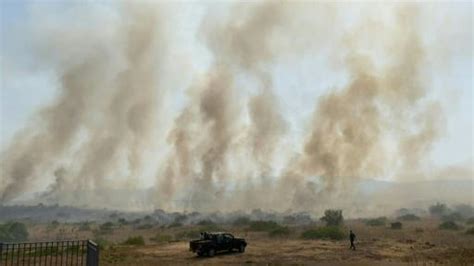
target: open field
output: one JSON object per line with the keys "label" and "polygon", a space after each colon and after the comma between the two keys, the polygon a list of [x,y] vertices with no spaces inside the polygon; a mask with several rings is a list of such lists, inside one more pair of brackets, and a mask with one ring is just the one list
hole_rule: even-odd
{"label": "open field", "polygon": [[[253,230],[247,225],[219,225],[215,224],[193,225],[153,226],[140,229],[132,225],[114,225],[109,227],[93,223],[86,227],[82,224],[61,224],[57,225],[45,224],[29,225],[30,240],[52,238],[61,239],[76,238],[88,238],[95,239],[102,245],[101,258],[101,265],[144,265],[189,264],[207,265],[256,263],[289,264],[348,264],[356,263],[362,265],[385,264],[439,264],[472,265],[474,261],[474,235],[466,233],[466,229],[472,226],[460,224],[464,229],[454,230],[442,230],[438,228],[440,221],[436,219],[426,218],[419,221],[403,221],[403,228],[398,230],[390,228],[389,223],[383,226],[369,226],[362,220],[347,220],[341,229],[345,234],[350,228],[357,234],[356,251],[349,250],[349,241],[345,238],[341,240],[320,239],[310,240],[302,239],[301,235],[305,230],[321,227],[319,223],[295,226],[287,225],[288,230],[285,234],[274,236],[264,229],[260,231]],[[199,231],[228,231],[246,239],[249,244],[245,253],[221,253],[212,258],[206,257],[199,257],[188,251],[188,240],[197,237]],[[125,245],[126,238],[141,235],[145,241],[144,245]]]}

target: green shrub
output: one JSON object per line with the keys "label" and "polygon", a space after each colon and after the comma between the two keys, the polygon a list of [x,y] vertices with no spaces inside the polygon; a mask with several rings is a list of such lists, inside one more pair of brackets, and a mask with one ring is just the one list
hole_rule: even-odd
{"label": "green shrub", "polygon": [[466,224],[470,225],[474,224],[474,217],[470,217],[470,218],[466,220]]}
{"label": "green shrub", "polygon": [[444,222],[439,225],[439,229],[446,230],[459,230],[460,228],[458,224],[457,224],[453,221],[446,221]]}
{"label": "green shrub", "polygon": [[325,225],[327,226],[338,226],[342,224],[343,223],[343,219],[342,210],[335,210],[327,209],[329,210],[325,210],[324,216],[319,219],[327,224]]}
{"label": "green shrub", "polygon": [[449,210],[445,204],[440,203],[436,203],[436,205],[433,205],[429,207],[429,211],[431,215],[436,216],[441,216],[447,213]]}
{"label": "green shrub", "polygon": [[169,242],[173,240],[173,236],[172,235],[164,234],[158,234],[154,237],[150,238],[150,241],[159,242],[157,243],[164,242]]}
{"label": "green shrub", "polygon": [[214,225],[216,224],[210,220],[202,220],[198,222],[197,225],[203,226]]}
{"label": "green shrub", "polygon": [[273,221],[251,221],[248,228],[249,231],[264,231],[268,232],[279,228],[280,226],[280,225]]}
{"label": "green shrub", "polygon": [[233,223],[234,226],[245,226],[250,224],[250,219],[247,217],[242,217],[244,216],[240,217],[239,217],[234,220]]}
{"label": "green shrub", "polygon": [[141,236],[136,236],[134,237],[130,237],[125,241],[121,244],[128,245],[144,245],[145,243],[144,238]]}
{"label": "green shrub", "polygon": [[269,231],[268,235],[271,237],[279,237],[288,236],[290,233],[290,229],[288,227],[284,226],[279,226],[279,227],[274,229],[270,231]]}
{"label": "green shrub", "polygon": [[168,224],[168,228],[181,227],[182,225],[182,223],[178,222],[175,222],[171,223],[169,226]]}
{"label": "green shrub", "polygon": [[113,223],[111,222],[107,222],[99,226],[99,233],[102,234],[109,234],[113,232]]}
{"label": "green shrub", "polygon": [[11,222],[3,225],[0,225],[0,241],[9,242],[20,242],[28,240],[28,236],[29,236],[27,228],[25,224],[18,222]]}
{"label": "green shrub", "polygon": [[81,231],[87,231],[91,230],[89,222],[84,222],[80,224],[78,230]]}
{"label": "green shrub", "polygon": [[301,236],[304,239],[325,239],[340,240],[345,238],[345,235],[343,231],[338,227],[334,226],[329,226],[331,227],[321,227],[304,231]]}
{"label": "green shrub", "polygon": [[151,224],[142,224],[144,225],[140,225],[136,226],[136,229],[140,230],[144,230],[153,228],[153,225]]}
{"label": "green shrub", "polygon": [[395,223],[391,223],[391,229],[402,229],[402,223],[400,222],[393,222]]}
{"label": "green shrub", "polygon": [[466,229],[466,234],[473,235],[474,235],[474,227],[469,228],[467,231]]}
{"label": "green shrub", "polygon": [[110,245],[109,241],[108,241],[105,239],[101,237],[97,237],[92,241],[99,245],[100,248],[105,248],[109,246]]}
{"label": "green shrub", "polygon": [[119,224],[122,225],[127,225],[128,223],[128,221],[124,218],[119,218],[118,221]]}
{"label": "green shrub", "polygon": [[366,225],[371,226],[384,226],[386,224],[387,220],[387,218],[385,217],[377,217],[379,218],[370,219],[365,222]]}
{"label": "green shrub", "polygon": [[210,224],[208,225],[204,225],[199,227],[200,231],[203,232],[221,231],[224,231],[219,225],[215,224]]}
{"label": "green shrub", "polygon": [[416,221],[420,220],[420,217],[417,216],[413,214],[407,214],[400,216],[397,218],[398,220],[407,221]]}
{"label": "green shrub", "polygon": [[464,218],[461,214],[457,212],[455,212],[445,215],[444,215],[440,218],[444,221],[462,221]]}

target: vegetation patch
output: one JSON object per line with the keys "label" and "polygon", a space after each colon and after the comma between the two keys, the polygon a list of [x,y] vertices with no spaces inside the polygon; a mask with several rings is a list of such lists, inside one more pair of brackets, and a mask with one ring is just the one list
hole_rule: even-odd
{"label": "vegetation patch", "polygon": [[455,212],[445,215],[444,215],[440,218],[444,221],[463,221],[464,219],[464,218],[461,214],[457,212]]}
{"label": "vegetation patch", "polygon": [[393,222],[395,223],[391,223],[391,229],[395,229],[397,230],[402,229],[402,223],[400,222]]}
{"label": "vegetation patch", "polygon": [[249,225],[251,221],[250,220],[248,217],[242,216],[243,217],[239,217],[234,220],[233,223],[234,226],[245,226]]}
{"label": "vegetation patch", "polygon": [[110,247],[110,242],[105,239],[101,237],[95,237],[97,238],[93,239],[93,243],[94,241],[99,247],[103,249],[108,247],[109,245]]}
{"label": "vegetation patch", "polygon": [[397,218],[398,220],[407,221],[419,221],[420,219],[421,218],[413,214],[404,214],[406,215],[402,215]]}
{"label": "vegetation patch", "polygon": [[141,236],[136,236],[134,237],[130,237],[125,241],[121,244],[128,245],[136,245],[138,246],[145,245],[145,242],[143,237]]}
{"label": "vegetation patch", "polygon": [[474,235],[474,227],[469,228],[467,231],[466,229],[466,234],[473,235]]}
{"label": "vegetation patch", "polygon": [[326,227],[321,227],[309,230],[303,232],[301,236],[304,239],[323,239],[340,240],[345,238],[345,234],[344,233],[339,227],[333,226],[328,226]]}
{"label": "vegetation patch", "polygon": [[153,227],[153,225],[151,224],[144,224],[136,226],[136,229],[141,230],[152,229]]}
{"label": "vegetation patch", "polygon": [[439,229],[444,230],[459,230],[460,228],[460,226],[453,221],[447,221],[445,222],[444,222],[439,225]]}
{"label": "vegetation patch", "polygon": [[79,231],[89,231],[91,230],[90,223],[88,222],[83,222],[82,224],[81,222],[78,228]]}
{"label": "vegetation patch", "polygon": [[290,233],[290,229],[288,227],[284,226],[279,226],[279,227],[268,232],[268,235],[271,237],[284,237],[289,235]]}
{"label": "vegetation patch", "polygon": [[173,240],[173,236],[172,235],[164,234],[158,234],[154,237],[150,238],[150,241],[157,242],[157,243],[170,242]]}
{"label": "vegetation patch", "polygon": [[175,222],[171,223],[169,226],[168,224],[168,228],[181,227],[183,226],[183,224],[179,222]]}
{"label": "vegetation patch", "polygon": [[0,242],[20,242],[28,240],[28,236],[29,236],[27,228],[25,224],[18,222],[12,222],[4,224],[0,224]]}
{"label": "vegetation patch", "polygon": [[466,224],[470,225],[474,224],[474,217],[470,217],[470,218],[466,220]]}
{"label": "vegetation patch", "polygon": [[371,226],[384,226],[386,224],[387,220],[387,218],[385,217],[377,217],[379,218],[370,219],[365,222],[366,225]]}
{"label": "vegetation patch", "polygon": [[269,232],[280,228],[281,226],[277,223],[273,221],[252,221],[247,229],[250,231],[262,231]]}
{"label": "vegetation patch", "polygon": [[327,224],[325,225],[327,226],[338,226],[342,224],[343,223],[343,219],[342,210],[335,210],[327,209],[329,210],[325,210],[324,216],[319,219]]}

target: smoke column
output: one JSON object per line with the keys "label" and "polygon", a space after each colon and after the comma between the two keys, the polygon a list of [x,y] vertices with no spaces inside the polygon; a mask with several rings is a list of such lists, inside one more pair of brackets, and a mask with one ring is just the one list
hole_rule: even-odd
{"label": "smoke column", "polygon": [[[50,32],[39,29],[37,33],[42,39],[40,56],[60,55],[55,69],[58,77],[59,94],[53,102],[39,111],[28,126],[17,134],[1,156],[0,203],[7,203],[30,191],[32,186],[52,181],[41,197],[63,204],[93,204],[101,201],[105,207],[113,205],[111,192],[115,189],[134,189],[150,162],[154,163],[152,196],[146,202],[156,209],[205,211],[260,208],[279,210],[300,210],[319,211],[329,207],[352,207],[351,194],[359,181],[367,177],[386,176],[406,180],[420,173],[420,165],[443,130],[443,112],[439,103],[430,98],[428,76],[425,72],[427,48],[421,37],[418,5],[394,5],[387,8],[391,22],[377,20],[377,16],[361,19],[349,26],[339,18],[342,5],[337,4],[270,2],[233,4],[222,15],[211,8],[202,19],[198,36],[211,57],[210,65],[200,73],[193,73],[191,85],[186,86],[184,106],[172,114],[163,110],[166,92],[176,87],[162,82],[164,69],[174,67],[176,63],[165,60],[174,25],[165,23],[169,18],[163,5],[153,5],[121,3],[111,18],[105,15],[94,16],[96,28],[61,25]],[[342,84],[328,88],[317,98],[307,124],[299,126],[305,131],[293,147],[281,147],[290,136],[292,117],[283,112],[272,67],[290,59],[303,61],[307,53],[322,53]],[[162,150],[156,144],[158,131],[166,135],[167,149],[160,161],[145,156],[145,150]],[[158,123],[163,117],[172,120],[171,127]],[[285,161],[283,165],[276,165],[276,152]],[[173,73],[178,80],[180,73]]]}
{"label": "smoke column", "polygon": [[[166,48],[161,44],[165,42],[159,30],[160,21],[156,9],[124,4],[119,11],[120,18],[115,25],[105,24],[107,20],[98,17],[96,23],[100,25],[97,29],[60,27],[53,34],[68,36],[77,36],[73,45],[84,49],[78,56],[61,61],[57,71],[60,78],[60,94],[53,104],[39,111],[38,117],[30,127],[20,132],[2,155],[2,182],[0,188],[1,201],[7,201],[17,196],[35,184],[34,179],[55,171],[56,181],[64,184],[53,184],[48,194],[63,193],[62,202],[77,203],[83,200],[87,202],[94,196],[104,200],[99,190],[113,187],[114,180],[105,179],[119,174],[117,170],[125,161],[129,178],[135,178],[140,172],[143,151],[152,141],[153,132],[157,127],[156,122],[159,88],[157,87],[159,75],[155,72],[160,61],[158,50]],[[61,47],[52,38],[51,43],[44,44],[47,54],[57,53],[56,48],[67,55],[69,47]],[[67,154],[72,157],[67,166],[58,165]],[[108,26],[112,27],[113,32],[104,36]],[[91,190],[98,190],[88,195],[83,193]],[[60,188],[69,189],[65,191],[56,191]],[[62,170],[54,170],[55,166]]]}

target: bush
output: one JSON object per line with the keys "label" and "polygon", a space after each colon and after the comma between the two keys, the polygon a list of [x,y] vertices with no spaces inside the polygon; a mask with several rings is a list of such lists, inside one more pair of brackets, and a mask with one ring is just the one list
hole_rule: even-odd
{"label": "bush", "polygon": [[406,215],[402,215],[397,218],[398,220],[407,221],[416,221],[420,220],[420,217],[417,216],[413,214],[404,214]]}
{"label": "bush", "polygon": [[236,226],[245,226],[250,224],[250,219],[247,217],[239,217],[237,218],[233,221],[233,225]]}
{"label": "bush", "polygon": [[168,228],[181,227],[182,225],[182,224],[178,222],[175,222],[171,223],[169,226],[168,224]]}
{"label": "bush", "polygon": [[466,234],[473,235],[474,235],[474,227],[469,228],[467,231],[466,229]]}
{"label": "bush", "polygon": [[326,210],[324,215],[320,220],[325,222],[326,224],[326,226],[338,226],[342,224],[343,223],[343,219],[342,210],[332,210],[328,209],[330,210]]}
{"label": "bush", "polygon": [[345,235],[339,227],[332,226],[330,227],[321,227],[314,229],[308,230],[303,232],[301,236],[304,239],[326,239],[339,240],[344,239]]}
{"label": "bush", "polygon": [[89,231],[91,229],[90,226],[89,222],[84,222],[80,224],[78,230],[81,231]]}
{"label": "bush", "polygon": [[439,225],[439,229],[446,230],[456,230],[460,229],[459,225],[458,225],[453,221],[448,221],[444,222]]}
{"label": "bush", "polygon": [[157,243],[164,242],[169,242],[173,240],[173,236],[172,235],[162,234],[158,234],[154,237],[150,238],[150,241],[159,242]]}
{"label": "bush", "polygon": [[2,225],[0,225],[0,241],[9,242],[20,242],[28,240],[28,236],[29,236],[26,225],[22,223],[18,222],[12,222]]}
{"label": "bush", "polygon": [[366,225],[371,226],[384,226],[386,224],[387,220],[387,218],[385,217],[377,217],[379,218],[371,219],[367,220],[365,223]]}
{"label": "bush", "polygon": [[470,217],[470,218],[466,220],[466,224],[470,225],[474,224],[474,217]]}
{"label": "bush", "polygon": [[98,238],[93,239],[93,243],[94,241],[100,248],[104,248],[108,247],[110,243],[105,239],[100,237],[96,237]]}
{"label": "bush", "polygon": [[128,221],[124,218],[119,218],[118,221],[119,224],[122,225],[127,225],[128,223]]}
{"label": "bush", "polygon": [[268,235],[271,237],[277,237],[288,236],[290,233],[290,229],[287,227],[279,226],[279,227],[270,231],[269,231]]}
{"label": "bush", "polygon": [[441,216],[447,213],[448,211],[448,209],[446,205],[441,203],[436,203],[436,204],[429,207],[429,211],[431,215],[436,216]]}
{"label": "bush", "polygon": [[198,222],[197,225],[204,226],[215,225],[215,223],[210,220],[202,220]]}
{"label": "bush", "polygon": [[113,223],[111,222],[107,222],[99,226],[99,233],[104,234],[109,234],[113,232]]}
{"label": "bush", "polygon": [[457,212],[455,212],[445,215],[444,215],[440,218],[444,221],[462,221],[464,219],[462,215],[461,214]]}
{"label": "bush", "polygon": [[125,241],[121,244],[128,245],[144,245],[145,243],[144,238],[141,236],[136,236],[134,237],[130,237]]}
{"label": "bush", "polygon": [[391,229],[402,229],[402,223],[400,222],[393,222],[395,223],[391,223]]}
{"label": "bush", "polygon": [[280,228],[278,227],[282,227],[280,225],[273,221],[251,221],[248,228],[249,231],[264,231],[268,232]]}
{"label": "bush", "polygon": [[151,224],[142,224],[144,225],[140,225],[136,226],[136,229],[141,230],[149,229],[153,228],[153,225]]}

